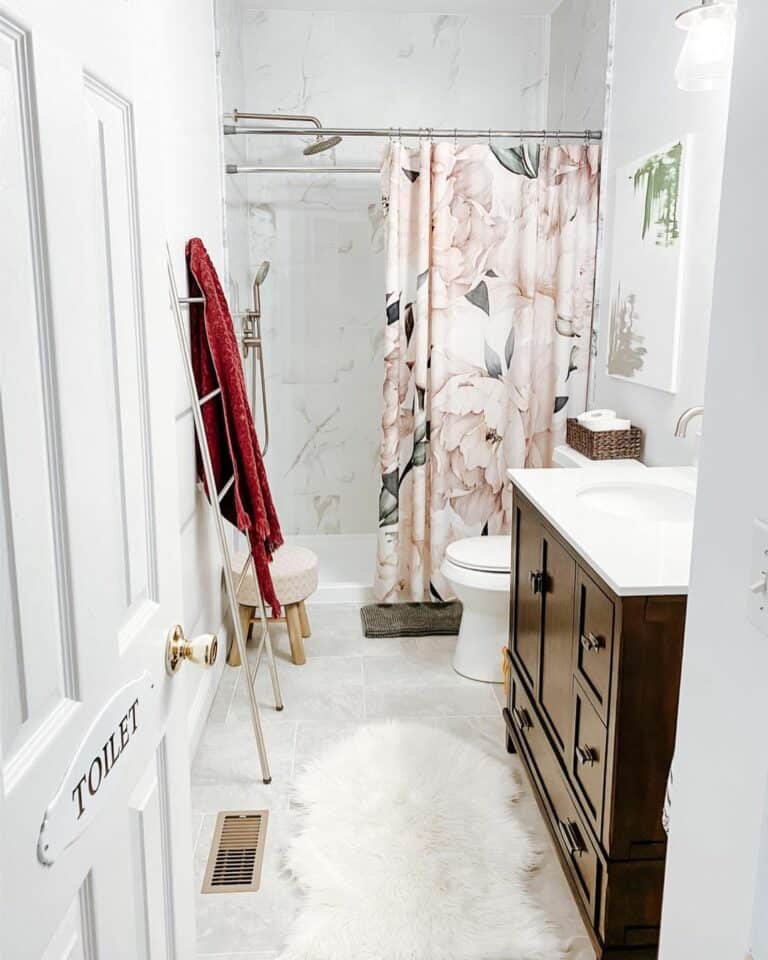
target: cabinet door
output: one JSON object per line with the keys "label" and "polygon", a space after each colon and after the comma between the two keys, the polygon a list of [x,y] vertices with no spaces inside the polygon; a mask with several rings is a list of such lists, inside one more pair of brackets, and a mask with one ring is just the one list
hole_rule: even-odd
{"label": "cabinet door", "polygon": [[511,646],[518,665],[533,691],[538,688],[539,653],[541,637],[541,602],[543,582],[542,529],[537,516],[527,509],[516,503],[514,529],[514,604]]}
{"label": "cabinet door", "polygon": [[542,537],[545,575],[542,596],[542,617],[543,623],[541,653],[539,702],[551,726],[551,731],[562,754],[565,750],[571,728],[572,708],[572,682],[574,635],[574,598],[576,571],[575,562],[558,540],[545,531]]}
{"label": "cabinet door", "polygon": [[580,570],[578,576],[578,631],[579,644],[576,657],[575,669],[585,688],[591,696],[603,722],[607,723],[610,688],[615,612],[613,602],[584,571]]}

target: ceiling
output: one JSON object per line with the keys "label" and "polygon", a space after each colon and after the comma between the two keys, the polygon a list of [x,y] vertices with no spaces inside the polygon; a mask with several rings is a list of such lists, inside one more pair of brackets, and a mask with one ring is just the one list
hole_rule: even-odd
{"label": "ceiling", "polygon": [[[502,14],[525,14],[542,15],[552,13],[560,4],[562,0],[388,0],[386,7],[387,12],[402,12],[459,15],[465,15],[489,13]],[[382,12],[382,0],[243,0],[243,5],[246,9],[263,10],[294,10],[372,12]]]}

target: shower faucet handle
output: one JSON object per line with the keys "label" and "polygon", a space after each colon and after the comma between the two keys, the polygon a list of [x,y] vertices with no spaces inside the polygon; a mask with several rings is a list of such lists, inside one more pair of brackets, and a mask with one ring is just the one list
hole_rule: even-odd
{"label": "shower faucet handle", "polygon": [[255,314],[249,310],[242,313],[242,324],[241,341],[243,356],[246,360],[251,348],[255,348],[261,346],[261,339],[258,335]]}

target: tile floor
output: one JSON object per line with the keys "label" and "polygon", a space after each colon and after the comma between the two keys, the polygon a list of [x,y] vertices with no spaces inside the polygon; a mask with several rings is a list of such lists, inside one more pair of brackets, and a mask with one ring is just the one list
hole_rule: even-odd
{"label": "tile floor", "polygon": [[[262,785],[252,738],[245,690],[241,688],[241,670],[226,668],[191,768],[196,885],[200,889],[217,812],[245,808],[270,809],[261,889],[255,894],[197,895],[198,957],[205,960],[275,960],[300,900],[291,880],[281,872],[281,849],[298,824],[290,803],[290,787],[294,774],[330,740],[373,718],[403,717],[437,725],[469,739],[507,763],[518,765],[517,757],[506,754],[503,723],[500,716],[501,687],[464,680],[452,670],[451,661],[455,638],[426,638],[403,640],[376,640],[363,638],[357,604],[309,607],[313,635],[307,642],[307,663],[299,668],[290,663],[286,631],[280,624],[271,628],[276,647],[285,709],[281,714],[269,708],[271,694],[266,668],[261,671],[257,684],[274,783]],[[543,849],[542,861],[533,881],[536,894],[570,943],[568,960],[595,960],[592,950],[536,805],[527,788],[520,802],[521,814]]]}

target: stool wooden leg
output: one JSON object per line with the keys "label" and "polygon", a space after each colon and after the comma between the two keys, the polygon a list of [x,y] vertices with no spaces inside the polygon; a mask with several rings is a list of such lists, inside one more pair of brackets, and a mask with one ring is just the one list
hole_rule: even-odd
{"label": "stool wooden leg", "polygon": [[303,665],[306,661],[302,636],[300,613],[298,604],[289,604],[285,606],[285,613],[289,636],[293,663],[297,665]]}
{"label": "stool wooden leg", "polygon": [[[254,608],[247,605],[239,604],[239,611],[240,623],[243,635],[247,643],[248,641],[251,621],[254,614]],[[234,667],[241,665],[241,660],[238,648],[236,642],[233,642],[231,646],[227,660],[228,665]]]}
{"label": "stool wooden leg", "polygon": [[304,601],[301,601],[298,605],[301,630],[301,634],[303,638],[309,638],[311,634],[310,626]]}

